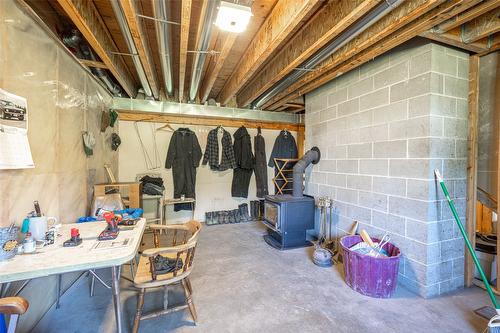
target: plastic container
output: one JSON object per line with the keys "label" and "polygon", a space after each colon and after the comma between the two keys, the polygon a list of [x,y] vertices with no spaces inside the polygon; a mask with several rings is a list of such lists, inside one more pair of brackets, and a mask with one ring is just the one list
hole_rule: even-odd
{"label": "plastic container", "polygon": [[5,250],[4,247],[5,244],[10,241],[17,241],[17,238],[19,229],[17,226],[11,227],[13,228],[8,227],[0,228],[0,261],[9,259],[15,256],[16,252],[15,248],[8,251]]}
{"label": "plastic container", "polygon": [[[390,298],[396,290],[400,256],[400,249],[388,242],[383,248],[389,253],[390,257],[374,257],[349,250],[354,245],[363,241],[359,235],[353,236],[345,236],[341,238],[340,242],[343,252],[343,260],[345,279],[347,284],[354,290],[364,295],[376,298]],[[372,238],[373,242],[378,242],[378,239]]]}

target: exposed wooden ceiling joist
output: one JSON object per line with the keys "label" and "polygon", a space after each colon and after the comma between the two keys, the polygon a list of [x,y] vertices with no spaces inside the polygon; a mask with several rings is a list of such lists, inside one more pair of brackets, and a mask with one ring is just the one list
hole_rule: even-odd
{"label": "exposed wooden ceiling joist", "polygon": [[121,57],[109,52],[117,51],[113,41],[109,35],[101,21],[100,15],[92,2],[81,0],[56,0],[64,10],[66,14],[76,26],[93,49],[107,67],[129,96],[135,97],[136,93],[135,85],[129,75]]}
{"label": "exposed wooden ceiling joist", "polygon": [[107,69],[107,67],[103,62],[95,61],[84,59],[78,59],[82,64],[88,67],[98,68]]}
{"label": "exposed wooden ceiling joist", "polygon": [[221,44],[221,48],[215,51],[221,52],[215,56],[210,62],[208,66],[207,72],[201,86],[200,93],[200,102],[204,103],[207,99],[218,75],[222,67],[232,48],[235,41],[238,36],[234,33],[226,33],[223,41]]}
{"label": "exposed wooden ceiling joist", "polygon": [[466,43],[471,43],[479,40],[500,31],[500,7],[490,12],[484,14],[466,23],[462,26],[461,33],[462,40]]}
{"label": "exposed wooden ceiling joist", "polygon": [[432,29],[432,31],[438,33],[442,33],[448,31],[461,25],[467,22],[500,6],[500,0],[485,0],[474,7],[469,9],[450,19],[443,22]]}
{"label": "exposed wooden ceiling joist", "polygon": [[337,36],[348,27],[382,1],[380,0],[342,0],[329,2],[314,15],[292,38],[281,50],[276,56],[267,63],[263,69],[259,71],[259,75],[250,81],[237,95],[237,102],[240,107],[245,107],[293,70],[298,67],[320,49]]}
{"label": "exposed wooden ceiling joist", "polygon": [[180,103],[184,100],[184,88],[186,72],[187,54],[188,43],[189,35],[189,30],[191,18],[191,10],[192,0],[181,0],[181,21],[180,44],[179,69],[179,84],[178,93]]}
{"label": "exposed wooden ceiling joist", "polygon": [[481,53],[486,51],[489,49],[487,40],[482,40],[472,43],[468,44],[463,42],[460,36],[459,30],[452,29],[448,32],[442,33],[437,33],[429,31],[420,34],[420,36],[442,43],[466,50],[475,53]]}
{"label": "exposed wooden ceiling joist", "polygon": [[267,59],[272,54],[276,51],[283,41],[287,39],[292,31],[296,30],[304,18],[311,14],[315,10],[319,4],[320,0],[279,0],[265,21],[252,41],[236,67],[233,73],[218,96],[219,103],[226,104],[241,88]]}
{"label": "exposed wooden ceiling joist", "polygon": [[124,13],[133,39],[136,46],[139,58],[154,96],[157,100],[159,96],[159,87],[155,69],[154,70],[152,57],[150,53],[150,45],[148,45],[147,40],[143,32],[142,23],[137,15],[137,10],[135,1],[131,0],[119,0]]}
{"label": "exposed wooden ceiling joist", "polygon": [[[273,110],[290,100],[309,92],[340,75],[347,72],[428,30],[432,27],[464,11],[482,1],[479,0],[461,0],[457,1],[435,1],[434,4],[442,3],[431,11],[423,10],[425,6],[415,10],[408,12],[408,6],[416,3],[418,1],[410,1],[400,6],[359,36],[353,43],[349,43],[321,65],[316,71],[306,74],[302,79],[279,94],[264,105],[265,109]],[[380,30],[380,25],[385,25],[385,31],[390,25],[397,26],[398,21],[403,28],[393,31],[388,31],[393,33],[382,39],[374,32],[374,28]],[[359,49],[360,44],[367,44],[365,48]],[[349,56],[349,52],[355,56]],[[427,5],[431,2],[425,1]]]}

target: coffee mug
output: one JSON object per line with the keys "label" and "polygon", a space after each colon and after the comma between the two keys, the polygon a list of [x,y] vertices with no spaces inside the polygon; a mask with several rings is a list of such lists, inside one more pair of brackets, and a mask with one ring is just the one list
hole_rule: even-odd
{"label": "coffee mug", "polygon": [[45,240],[45,233],[47,232],[48,226],[48,221],[53,220],[55,225],[56,223],[57,225],[57,218],[53,217],[42,216],[40,217],[30,217],[29,220],[29,230],[31,233],[34,240]]}

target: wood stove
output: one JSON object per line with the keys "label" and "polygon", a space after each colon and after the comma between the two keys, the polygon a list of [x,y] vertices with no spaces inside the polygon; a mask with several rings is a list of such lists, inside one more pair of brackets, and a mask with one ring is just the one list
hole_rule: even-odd
{"label": "wood stove", "polygon": [[317,147],[313,147],[296,163],[293,169],[293,195],[267,195],[265,198],[265,209],[263,222],[267,229],[267,233],[263,239],[270,245],[278,249],[282,250],[313,245],[306,238],[306,231],[314,228],[315,202],[314,198],[303,194],[303,174],[306,167],[311,163],[315,164],[319,162],[320,158],[320,152]]}
{"label": "wood stove", "polygon": [[264,236],[265,241],[270,245],[278,249],[282,250],[313,245],[306,239],[306,231],[314,228],[314,213],[315,205],[314,198],[309,196],[295,197],[291,195],[269,195],[265,197],[265,211],[263,223],[266,225],[268,234]]}

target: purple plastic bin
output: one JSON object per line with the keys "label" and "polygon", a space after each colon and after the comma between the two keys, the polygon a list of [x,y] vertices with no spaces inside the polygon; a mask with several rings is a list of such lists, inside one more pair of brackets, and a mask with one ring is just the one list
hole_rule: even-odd
{"label": "purple plastic bin", "polygon": [[[364,295],[377,298],[390,298],[396,289],[399,266],[400,254],[400,250],[391,243],[387,243],[383,248],[389,253],[390,257],[380,257],[376,258],[349,250],[352,246],[363,241],[359,235],[345,236],[341,238],[340,242],[343,252],[343,260],[345,279],[347,284],[354,290]],[[378,242],[378,238],[372,238],[373,242]]]}

